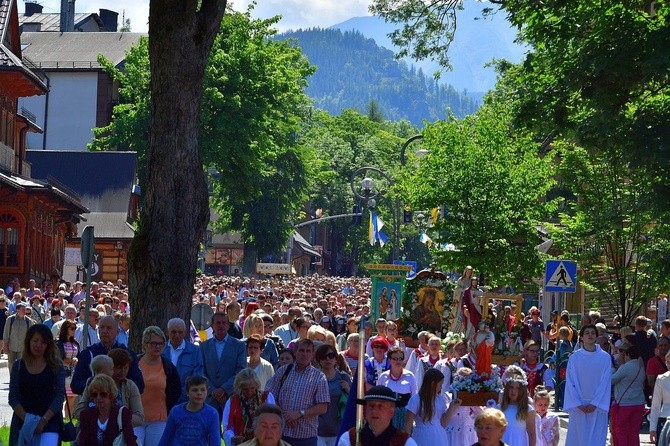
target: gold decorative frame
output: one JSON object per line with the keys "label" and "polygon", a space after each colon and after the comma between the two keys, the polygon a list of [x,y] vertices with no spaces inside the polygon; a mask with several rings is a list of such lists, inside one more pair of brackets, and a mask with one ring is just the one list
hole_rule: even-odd
{"label": "gold decorative frame", "polygon": [[520,320],[522,305],[524,300],[523,295],[519,294],[515,295],[507,294],[489,293],[485,293],[482,297],[482,319],[485,320],[488,314],[489,310],[488,304],[490,300],[498,300],[510,302],[516,302],[516,307],[515,316],[517,321]]}

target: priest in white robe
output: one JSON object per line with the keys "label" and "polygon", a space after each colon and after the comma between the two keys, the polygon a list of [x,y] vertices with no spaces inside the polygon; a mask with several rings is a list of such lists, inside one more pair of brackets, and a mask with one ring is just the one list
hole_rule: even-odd
{"label": "priest in white robe", "polygon": [[583,342],[583,348],[574,352],[570,357],[568,362],[563,409],[569,414],[569,421],[566,445],[575,446],[605,446],[606,442],[608,423],[608,414],[610,405],[612,364],[610,356],[596,344],[597,331],[595,325],[584,325],[580,331],[580,337]]}

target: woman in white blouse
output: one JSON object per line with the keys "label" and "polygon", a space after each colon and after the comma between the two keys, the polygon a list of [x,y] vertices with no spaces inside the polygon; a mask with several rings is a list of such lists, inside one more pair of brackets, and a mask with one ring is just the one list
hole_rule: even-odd
{"label": "woman in white blouse", "polygon": [[[657,377],[654,389],[650,417],[650,441],[658,445],[666,445],[670,444],[670,423],[666,423],[667,418],[670,417],[670,371]],[[670,353],[665,356],[666,366],[670,366]]]}

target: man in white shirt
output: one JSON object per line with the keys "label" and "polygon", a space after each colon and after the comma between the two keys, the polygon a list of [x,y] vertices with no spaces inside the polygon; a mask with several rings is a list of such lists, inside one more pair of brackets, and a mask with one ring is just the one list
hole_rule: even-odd
{"label": "man in white shirt", "polygon": [[101,341],[98,336],[97,327],[98,323],[100,319],[99,313],[97,309],[92,308],[89,310],[88,325],[88,331],[89,335],[88,342],[84,347],[83,340],[83,324],[78,326],[75,332],[75,340],[78,342],[82,349],[97,343]]}

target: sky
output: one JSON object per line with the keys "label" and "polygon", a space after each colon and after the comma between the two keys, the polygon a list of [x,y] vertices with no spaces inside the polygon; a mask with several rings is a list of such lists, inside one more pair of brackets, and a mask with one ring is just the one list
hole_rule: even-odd
{"label": "sky", "polygon": [[[282,15],[282,19],[277,26],[280,32],[292,29],[315,27],[326,27],[339,23],[352,17],[370,15],[367,10],[370,0],[259,0],[254,12],[253,16],[257,18],[266,18],[276,15]],[[125,17],[131,19],[131,28],[133,32],[148,32],[148,22],[149,0],[76,0],[75,7],[75,12],[98,12],[100,8],[113,10],[119,13],[119,24],[125,9]],[[37,0],[43,7],[43,12],[48,13],[60,12],[60,0]],[[245,10],[251,0],[237,0],[232,3],[235,10]],[[23,12],[23,1],[19,1],[19,10]]]}

